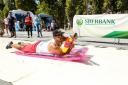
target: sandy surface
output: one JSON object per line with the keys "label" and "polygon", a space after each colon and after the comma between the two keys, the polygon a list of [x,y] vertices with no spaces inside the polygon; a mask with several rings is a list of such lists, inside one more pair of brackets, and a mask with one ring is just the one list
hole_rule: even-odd
{"label": "sandy surface", "polygon": [[[70,62],[53,60],[38,58],[34,58],[23,56],[17,55],[13,53],[16,50],[14,49],[8,49],[10,50],[5,49],[6,44],[13,39],[5,38],[0,38],[0,80],[3,80],[7,82],[11,82],[12,84],[13,85],[128,85],[128,59],[128,50],[117,49],[114,47],[108,47],[104,48],[96,47],[93,45],[87,45],[83,47],[86,47],[90,50],[87,52],[88,56],[91,56],[91,60],[93,63],[91,62],[90,65],[83,63]],[[0,81],[0,85],[9,85],[4,83]],[[17,42],[21,40],[14,39],[13,41]]]}

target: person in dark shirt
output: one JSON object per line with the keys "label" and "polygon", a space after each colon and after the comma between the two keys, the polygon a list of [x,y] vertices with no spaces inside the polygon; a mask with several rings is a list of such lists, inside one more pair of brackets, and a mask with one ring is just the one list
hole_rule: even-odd
{"label": "person in dark shirt", "polygon": [[11,34],[10,38],[13,37],[17,38],[16,37],[16,33],[15,26],[15,21],[16,21],[15,17],[12,16],[12,12],[9,12],[8,22],[9,30]]}

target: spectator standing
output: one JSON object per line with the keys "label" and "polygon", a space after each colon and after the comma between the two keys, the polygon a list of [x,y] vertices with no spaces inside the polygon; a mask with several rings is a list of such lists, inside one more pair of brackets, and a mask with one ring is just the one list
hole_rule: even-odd
{"label": "spectator standing", "polygon": [[40,37],[41,36],[42,38],[42,32],[41,23],[41,19],[37,14],[35,17],[35,24],[37,31],[38,36],[36,37]]}
{"label": "spectator standing", "polygon": [[12,16],[12,12],[9,12],[8,22],[9,30],[11,34],[10,38],[13,37],[17,38],[16,37],[16,33],[15,26],[15,21],[16,21],[15,17]]}
{"label": "spectator standing", "polygon": [[31,34],[31,38],[32,36],[32,17],[31,17],[29,12],[28,12],[26,17],[25,20],[26,30],[28,34],[28,38],[30,38],[30,36],[29,31]]}
{"label": "spectator standing", "polygon": [[52,19],[51,26],[50,30],[54,30],[55,28],[55,21],[53,20]]}
{"label": "spectator standing", "polygon": [[4,20],[4,24],[7,35],[9,35],[8,23],[8,18],[5,18]]}
{"label": "spectator standing", "polygon": [[24,23],[24,19],[21,19],[20,24],[20,29],[21,31],[25,31]]}
{"label": "spectator standing", "polygon": [[15,23],[15,27],[16,31],[20,31],[21,27],[20,29],[20,21],[16,21]]}

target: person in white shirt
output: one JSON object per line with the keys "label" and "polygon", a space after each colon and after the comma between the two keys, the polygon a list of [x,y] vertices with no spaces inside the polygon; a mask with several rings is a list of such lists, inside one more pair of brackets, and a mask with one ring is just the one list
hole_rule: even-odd
{"label": "person in white shirt", "polygon": [[57,30],[53,31],[53,39],[47,42],[42,41],[38,41],[32,44],[30,43],[21,43],[15,44],[11,41],[6,47],[6,49],[13,48],[15,48],[23,52],[28,53],[36,53],[40,54],[45,52],[46,53],[50,53],[59,55],[63,55],[66,54],[62,52],[61,46],[64,41],[65,41],[65,37],[63,35],[64,32],[58,31],[60,30]]}

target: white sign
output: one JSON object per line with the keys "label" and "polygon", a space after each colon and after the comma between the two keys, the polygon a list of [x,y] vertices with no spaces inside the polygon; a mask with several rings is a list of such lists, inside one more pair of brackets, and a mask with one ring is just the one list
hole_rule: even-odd
{"label": "white sign", "polygon": [[73,31],[77,33],[78,33],[79,36],[97,37],[113,38],[128,38],[128,14],[102,14],[100,15],[75,15],[73,21]]}

